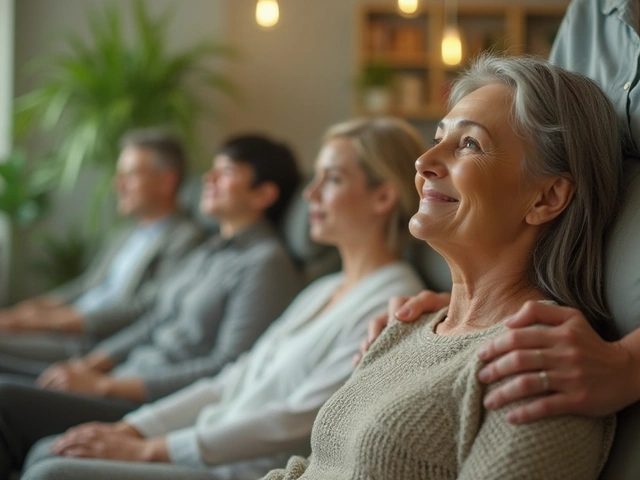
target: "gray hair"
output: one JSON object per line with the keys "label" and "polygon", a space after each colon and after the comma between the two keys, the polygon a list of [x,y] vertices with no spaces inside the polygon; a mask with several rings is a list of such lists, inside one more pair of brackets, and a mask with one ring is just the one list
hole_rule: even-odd
{"label": "gray hair", "polygon": [[603,335],[611,336],[613,330],[604,292],[604,246],[607,234],[619,209],[622,192],[622,176],[623,138],[621,126],[611,102],[594,81],[533,57],[502,58],[487,55],[479,58],[457,81],[452,90],[450,101],[451,105],[478,88],[493,84],[504,84],[512,89],[513,105],[509,120],[515,131],[527,144],[523,166],[527,178],[541,178],[559,175],[572,179],[575,191],[574,196],[567,208],[546,228],[534,249],[530,273],[533,283],[558,303],[580,309],[596,330]]}
{"label": "gray hair", "polygon": [[357,153],[359,164],[365,173],[370,187],[376,187],[385,182],[391,182],[398,190],[399,202],[391,216],[388,231],[389,246],[396,250],[401,247],[404,241],[410,238],[407,226],[410,219],[418,208],[419,197],[414,184],[415,162],[427,149],[423,139],[414,127],[402,120],[390,117],[376,117],[374,118],[358,118],[335,125],[328,130],[324,138],[325,142],[337,137],[349,138]]}
{"label": "gray hair", "polygon": [[186,176],[187,170],[187,161],[185,151],[182,144],[178,138],[168,131],[158,128],[146,128],[142,129],[131,130],[125,133],[120,140],[120,148],[123,149],[129,147],[147,149],[151,151],[156,164],[159,168],[171,170],[176,174],[177,179],[176,184],[176,188],[178,188]]}

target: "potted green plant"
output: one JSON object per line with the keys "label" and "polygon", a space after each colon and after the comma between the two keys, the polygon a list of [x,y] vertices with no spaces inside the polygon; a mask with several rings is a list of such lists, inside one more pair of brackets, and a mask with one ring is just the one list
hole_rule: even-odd
{"label": "potted green plant", "polygon": [[203,115],[214,113],[212,106],[202,99],[202,93],[218,92],[233,95],[236,89],[230,80],[206,62],[235,55],[234,50],[228,46],[206,41],[175,53],[170,52],[167,43],[167,31],[173,13],[169,9],[156,18],[151,16],[142,0],[131,3],[135,38],[127,42],[122,28],[123,14],[114,6],[90,13],[90,38],[86,41],[76,34],[70,32],[63,38],[65,48],[63,52],[40,60],[37,65],[45,78],[39,87],[16,100],[15,131],[18,137],[36,130],[53,133],[55,149],[61,162],[61,183],[69,188],[74,184],[82,168],[92,165],[105,173],[105,179],[110,179],[117,159],[119,138],[129,129],[150,126],[163,126],[175,130],[193,150],[197,150],[194,129],[196,121]]}
{"label": "potted green plant", "polygon": [[49,205],[49,196],[56,178],[56,172],[51,167],[54,163],[45,161],[30,165],[24,152],[17,150],[0,160],[0,211],[3,233],[2,246],[0,253],[0,286],[0,295],[4,299],[15,300],[21,281],[21,270],[24,242],[23,233],[44,215]]}
{"label": "potted green plant", "polygon": [[48,288],[52,288],[65,283],[77,277],[85,270],[90,254],[95,250],[95,246],[83,233],[81,228],[77,226],[68,229],[66,233],[59,235],[54,235],[50,233],[42,233],[37,237],[38,245],[42,255],[38,258],[31,261],[30,265],[37,274],[44,278]]}
{"label": "potted green plant", "polygon": [[394,71],[387,63],[377,60],[369,63],[365,65],[360,75],[358,84],[362,95],[362,100],[364,105],[367,110],[373,113],[382,113],[388,110],[392,101],[392,88],[394,75]]}

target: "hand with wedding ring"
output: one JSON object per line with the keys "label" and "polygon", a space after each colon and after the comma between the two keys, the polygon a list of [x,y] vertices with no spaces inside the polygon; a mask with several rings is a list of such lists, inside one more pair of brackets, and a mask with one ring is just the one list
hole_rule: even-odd
{"label": "hand with wedding ring", "polygon": [[[617,342],[606,342],[597,335],[580,312],[572,308],[533,302],[528,302],[515,314],[504,321],[511,331],[491,340],[479,350],[478,355],[486,364],[479,373],[479,379],[485,383],[492,383],[508,377],[513,377],[488,393],[483,404],[487,409],[496,409],[519,400],[531,398],[507,412],[507,421],[516,424],[526,423],[545,417],[566,414],[580,414],[594,416],[611,414],[640,399],[640,329]],[[550,328],[528,328],[536,324],[545,324]]]}
{"label": "hand with wedding ring", "polygon": [[[542,381],[542,392],[546,392],[548,391],[550,386],[549,383],[549,378],[547,373],[545,370],[541,370],[539,373],[541,381]],[[538,352],[540,353],[539,349]]]}

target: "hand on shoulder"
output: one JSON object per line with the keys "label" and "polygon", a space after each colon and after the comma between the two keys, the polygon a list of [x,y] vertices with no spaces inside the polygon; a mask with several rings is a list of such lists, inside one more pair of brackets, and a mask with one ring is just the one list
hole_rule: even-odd
{"label": "hand on shoulder", "polygon": [[[551,416],[570,414],[601,416],[613,413],[640,399],[640,360],[635,338],[628,338],[635,334],[640,342],[640,336],[636,331],[618,342],[606,342],[593,330],[581,312],[572,308],[527,301],[516,314],[504,320],[510,331],[487,342],[478,352],[479,358],[487,363],[479,373],[479,379],[485,383],[492,383],[508,377],[513,377],[486,395],[484,404],[487,409],[496,409],[522,399],[536,397],[507,412],[507,420],[512,423],[520,424]],[[546,324],[549,328],[543,329],[530,327],[537,324]]]}

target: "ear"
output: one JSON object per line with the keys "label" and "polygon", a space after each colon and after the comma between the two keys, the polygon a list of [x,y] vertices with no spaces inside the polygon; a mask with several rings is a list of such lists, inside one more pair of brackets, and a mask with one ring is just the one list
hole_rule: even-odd
{"label": "ear", "polygon": [[375,188],[373,196],[374,201],[373,206],[374,212],[377,214],[385,214],[393,210],[399,201],[399,195],[395,186],[390,182],[386,182]]}
{"label": "ear", "polygon": [[569,176],[560,176],[551,178],[543,184],[538,196],[536,200],[525,217],[526,222],[531,225],[542,225],[554,219],[564,211],[572,200],[575,191],[573,179]]}
{"label": "ear", "polygon": [[279,197],[280,193],[279,187],[274,182],[266,181],[253,189],[252,204],[253,208],[260,211],[265,211],[275,203]]}

